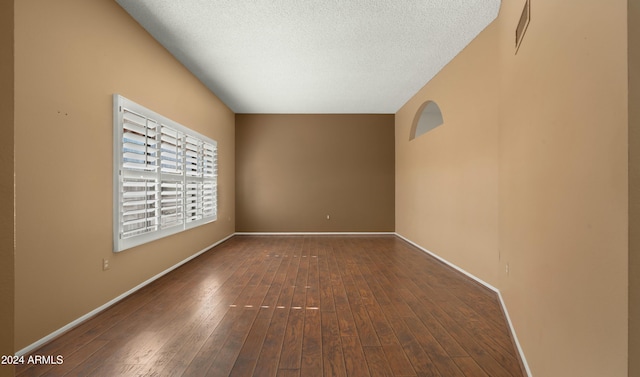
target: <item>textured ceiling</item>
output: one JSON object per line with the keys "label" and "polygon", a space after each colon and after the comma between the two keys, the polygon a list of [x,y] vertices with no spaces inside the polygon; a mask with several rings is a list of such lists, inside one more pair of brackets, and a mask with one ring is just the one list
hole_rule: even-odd
{"label": "textured ceiling", "polygon": [[403,105],[482,30],[497,17],[501,0],[272,0],[115,0],[138,22],[236,113],[394,113]]}

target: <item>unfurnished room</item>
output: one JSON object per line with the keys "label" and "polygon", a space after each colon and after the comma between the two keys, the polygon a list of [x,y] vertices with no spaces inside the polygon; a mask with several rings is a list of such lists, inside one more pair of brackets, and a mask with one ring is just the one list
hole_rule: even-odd
{"label": "unfurnished room", "polygon": [[640,228],[640,40],[640,0],[373,0],[329,1],[11,0],[0,3],[0,111],[4,126],[0,149],[0,376],[437,376],[640,377]]}

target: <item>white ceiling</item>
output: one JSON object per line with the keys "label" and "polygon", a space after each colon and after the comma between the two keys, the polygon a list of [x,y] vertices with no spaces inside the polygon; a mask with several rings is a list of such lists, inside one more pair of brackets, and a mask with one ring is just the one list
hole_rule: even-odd
{"label": "white ceiling", "polygon": [[156,39],[236,113],[394,113],[403,105],[482,30],[497,17],[501,0],[207,0],[115,0]]}

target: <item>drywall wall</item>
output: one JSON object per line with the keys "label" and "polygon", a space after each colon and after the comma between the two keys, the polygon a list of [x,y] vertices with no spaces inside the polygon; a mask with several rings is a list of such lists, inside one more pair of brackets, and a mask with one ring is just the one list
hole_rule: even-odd
{"label": "drywall wall", "polygon": [[[531,21],[519,51],[515,53],[515,30],[525,1],[504,1],[498,18],[396,114],[396,231],[499,288],[534,376],[627,376],[628,347],[628,215],[627,1],[532,1]],[[445,124],[408,143],[411,117],[421,102],[428,99],[436,101],[442,109]],[[478,144],[473,154],[456,146],[470,144],[471,134]],[[453,127],[463,130],[455,136]],[[478,165],[466,172],[463,167]]]}
{"label": "drywall wall", "polygon": [[393,115],[313,115],[237,114],[236,119],[236,190],[237,232],[356,232],[394,231],[394,172]]}
{"label": "drywall wall", "polygon": [[[492,284],[497,284],[498,262],[498,110],[497,105],[498,85],[497,25],[491,24],[433,79],[397,112],[395,137],[396,151],[396,232]],[[411,126],[423,103],[429,100],[436,102],[442,113],[444,124],[410,141]]]}
{"label": "drywall wall", "polygon": [[503,279],[500,286],[534,376],[627,376],[628,197],[627,114],[627,0],[597,1],[569,0],[565,1],[537,0],[531,2],[531,21],[520,49],[514,54],[514,33],[524,2],[503,2],[500,15],[500,207],[500,246],[504,264],[510,264],[510,274]]}
{"label": "drywall wall", "polygon": [[629,107],[629,125],[628,129],[629,135],[629,295],[629,376],[640,376],[640,107],[636,104],[640,104],[640,0],[628,0],[628,45],[629,95],[628,99]]}
{"label": "drywall wall", "polygon": [[[16,246],[15,349],[19,350],[234,232],[234,114],[154,40],[120,7],[112,0],[85,1],[81,0],[24,0],[15,3],[15,66]],[[219,221],[116,254],[112,253],[112,94],[118,93],[219,142]],[[102,258],[110,259],[111,270],[102,271]]]}
{"label": "drywall wall", "polygon": [[[12,355],[14,351],[14,212],[14,71],[13,49],[14,45],[14,1],[9,1],[0,2],[0,120],[4,124],[2,137],[0,139],[0,173],[3,177],[0,181],[0,355]],[[10,365],[0,365],[0,376],[12,376],[14,372],[14,367]]]}

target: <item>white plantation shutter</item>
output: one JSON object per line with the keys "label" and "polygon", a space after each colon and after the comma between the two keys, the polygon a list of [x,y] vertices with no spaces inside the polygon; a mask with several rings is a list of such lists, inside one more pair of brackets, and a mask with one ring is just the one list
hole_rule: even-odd
{"label": "white plantation shutter", "polygon": [[114,96],[114,251],[120,251],[212,221],[217,220],[217,142],[118,95]]}

